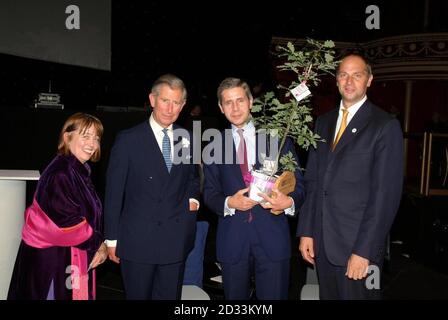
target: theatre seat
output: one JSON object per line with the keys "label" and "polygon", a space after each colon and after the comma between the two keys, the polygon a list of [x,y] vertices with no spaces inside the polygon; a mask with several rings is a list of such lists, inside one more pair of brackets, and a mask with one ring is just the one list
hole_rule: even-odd
{"label": "theatre seat", "polygon": [[307,267],[306,276],[306,283],[302,288],[301,292],[300,293],[300,300],[319,300],[319,288],[317,274],[315,268]]}
{"label": "theatre seat", "polygon": [[181,300],[210,300],[210,296],[201,288],[197,286],[193,285],[183,285],[182,289]]}

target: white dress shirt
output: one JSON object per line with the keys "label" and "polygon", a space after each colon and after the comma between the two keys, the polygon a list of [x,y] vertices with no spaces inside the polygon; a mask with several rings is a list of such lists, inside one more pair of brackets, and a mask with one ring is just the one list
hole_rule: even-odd
{"label": "white dress shirt", "polygon": [[[166,129],[159,124],[158,124],[153,117],[152,113],[149,119],[150,128],[151,127],[159,147],[161,152],[163,153],[163,148],[162,146],[164,134],[163,130]],[[173,158],[174,143],[173,126],[172,124],[166,128],[167,130],[167,134],[170,140],[171,150],[171,158]]]}
{"label": "white dress shirt", "polygon": [[366,94],[362,99],[348,108],[344,108],[342,99],[340,103],[338,120],[337,121],[336,128],[333,141],[335,140],[338,132],[341,125],[343,113],[342,109],[346,109],[348,111],[347,120],[347,126],[357,112],[367,99],[367,98]]}

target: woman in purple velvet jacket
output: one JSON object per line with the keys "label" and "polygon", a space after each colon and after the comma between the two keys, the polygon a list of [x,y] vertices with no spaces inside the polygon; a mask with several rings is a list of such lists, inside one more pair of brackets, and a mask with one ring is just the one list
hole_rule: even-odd
{"label": "woman in purple velvet jacket", "polygon": [[102,206],[90,178],[90,168],[86,161],[98,161],[100,157],[100,141],[103,131],[103,126],[97,118],[88,114],[76,113],[67,119],[61,131],[59,139],[58,154],[43,172],[38,184],[33,203],[25,212],[25,222],[22,232],[22,240],[16,261],[7,299],[76,300],[95,299],[95,267],[104,262],[107,256],[102,233]]}

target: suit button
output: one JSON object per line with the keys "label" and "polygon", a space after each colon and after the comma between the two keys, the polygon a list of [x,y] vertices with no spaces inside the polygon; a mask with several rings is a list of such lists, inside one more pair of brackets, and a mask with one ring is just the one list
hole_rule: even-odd
{"label": "suit button", "polygon": [[324,191],[323,194],[325,197],[328,195],[327,191]]}
{"label": "suit button", "polygon": [[162,222],[160,221],[158,221],[157,225],[160,226],[162,225]]}

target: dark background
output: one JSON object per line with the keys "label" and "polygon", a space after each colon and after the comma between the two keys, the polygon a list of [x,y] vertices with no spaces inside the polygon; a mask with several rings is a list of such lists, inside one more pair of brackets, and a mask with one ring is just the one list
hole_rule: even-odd
{"label": "dark background", "polygon": [[[153,81],[163,73],[173,73],[185,80],[190,97],[178,121],[185,124],[191,107],[198,102],[202,105],[204,126],[222,128],[228,124],[217,108],[216,89],[220,81],[229,75],[246,79],[252,87],[261,83],[266,88],[275,87],[277,81],[271,46],[272,37],[328,39],[357,44],[385,37],[416,33],[448,32],[448,2],[441,0],[403,2],[391,1],[348,1],[338,2],[308,1],[292,2],[277,1],[268,4],[257,2],[198,3],[194,2],[169,3],[160,1],[133,2],[111,1],[111,72],[0,54],[0,133],[4,138],[0,145],[0,167],[12,169],[43,169],[54,154],[59,130],[67,116],[81,110],[95,114],[103,121],[106,128],[102,143],[103,158],[99,165],[98,190],[105,188],[103,178],[110,148],[117,132],[146,119],[149,111],[148,93]],[[424,83],[415,89],[411,131],[422,132],[432,112],[425,105],[429,95],[436,99],[439,113],[447,112],[448,106],[447,83],[443,80]],[[374,80],[370,91],[378,104],[388,111],[394,108],[403,109],[403,84],[399,82],[380,83]],[[315,116],[338,103],[338,94],[331,78],[316,96]],[[39,92],[48,92],[50,80],[53,92],[61,94],[64,111],[31,108]],[[366,7],[371,4],[378,5],[380,12],[380,30],[368,30],[365,25],[367,16]],[[129,106],[135,112],[125,112]],[[307,152],[303,152],[303,166]],[[108,111],[97,107],[106,106]],[[81,6],[81,29],[83,19]]]}
{"label": "dark background", "polygon": [[[215,90],[221,80],[230,75],[245,78],[251,84],[272,82],[272,62],[268,51],[272,36],[299,38],[331,39],[336,41],[363,42],[387,36],[425,32],[442,32],[448,30],[448,2],[440,0],[426,1],[344,1],[334,2],[312,1],[285,2],[277,1],[267,4],[256,2],[247,3],[228,1],[222,3],[170,2],[134,2],[112,1],[112,48],[111,72],[40,61],[0,54],[0,107],[27,107],[31,105],[39,92],[47,92],[50,79],[53,91],[61,94],[66,108],[75,109],[95,109],[97,105],[124,107],[131,106],[142,107],[147,105],[147,92],[152,82],[161,74],[171,72],[185,80],[191,96],[190,101],[206,97],[212,114],[216,112]],[[365,27],[366,7],[371,4],[379,6],[381,22],[380,30],[369,30]]]}

